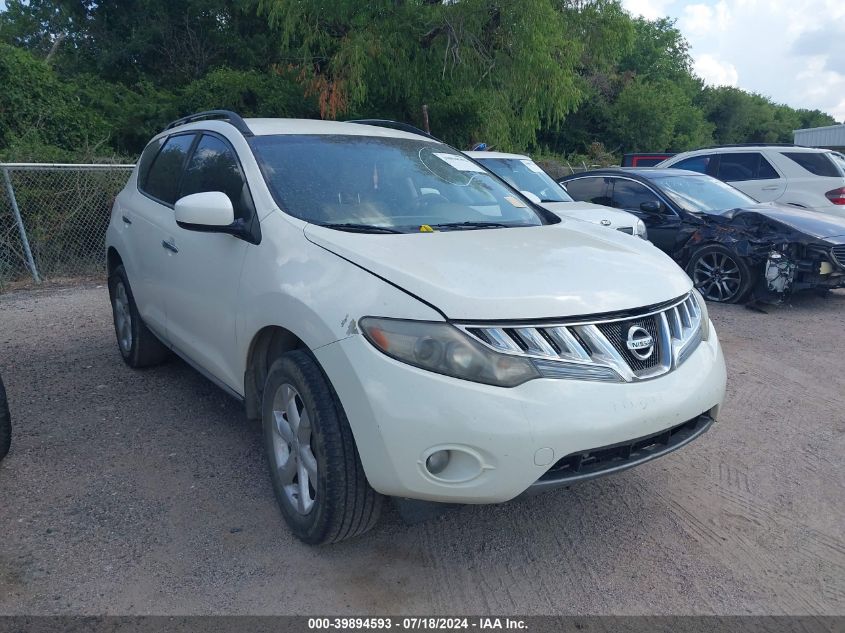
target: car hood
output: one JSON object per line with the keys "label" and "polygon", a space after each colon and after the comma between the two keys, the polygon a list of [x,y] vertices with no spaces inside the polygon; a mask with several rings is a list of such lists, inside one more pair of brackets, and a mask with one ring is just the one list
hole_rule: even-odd
{"label": "car hood", "polygon": [[534,227],[399,234],[364,234],[339,231],[316,225],[306,225],[304,234],[312,242],[383,278],[436,307],[450,320],[518,320],[559,318],[625,310],[656,304],[681,296],[690,290],[691,282],[684,272],[667,256],[647,242],[584,222],[566,219],[559,224]]}
{"label": "car hood", "polygon": [[775,203],[757,205],[733,212],[735,215],[743,211],[752,211],[763,215],[770,219],[774,220],[813,238],[822,239],[840,236],[845,236],[845,218],[820,212]]}
{"label": "car hood", "polygon": [[[561,217],[567,217],[581,220],[615,229],[622,228],[631,228],[635,226],[638,218],[630,213],[604,206],[585,202],[549,202],[541,203],[543,207]],[[606,221],[610,224],[601,224]]]}

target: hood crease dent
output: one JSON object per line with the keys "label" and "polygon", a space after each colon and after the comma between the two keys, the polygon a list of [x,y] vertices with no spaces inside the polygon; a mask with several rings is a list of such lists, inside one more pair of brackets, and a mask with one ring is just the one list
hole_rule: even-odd
{"label": "hood crease dent", "polygon": [[669,301],[690,291],[692,283],[685,273],[665,254],[641,239],[576,220],[564,221],[558,224],[531,227],[396,234],[365,234],[340,231],[312,224],[305,226],[305,236],[311,242],[345,259],[409,293],[440,311],[447,319],[475,321],[552,319],[624,311]]}

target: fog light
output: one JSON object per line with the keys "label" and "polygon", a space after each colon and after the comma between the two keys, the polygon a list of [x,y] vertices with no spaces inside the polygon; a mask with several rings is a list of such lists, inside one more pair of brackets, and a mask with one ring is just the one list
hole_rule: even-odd
{"label": "fog light", "polygon": [[448,464],[450,459],[450,452],[447,450],[440,450],[431,454],[426,460],[426,468],[431,474],[436,475],[442,472]]}

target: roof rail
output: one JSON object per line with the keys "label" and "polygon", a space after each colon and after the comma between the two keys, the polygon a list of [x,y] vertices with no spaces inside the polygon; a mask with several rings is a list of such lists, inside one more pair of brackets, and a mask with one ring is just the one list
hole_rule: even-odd
{"label": "roof rail", "polygon": [[166,131],[175,127],[202,120],[222,120],[230,124],[234,127],[245,137],[252,137],[253,133],[247,125],[244,119],[236,113],[228,110],[210,110],[186,116],[172,122],[164,128]]}
{"label": "roof rail", "polygon": [[[746,143],[732,144],[716,145],[699,148],[698,149],[716,149],[725,148],[748,147],[800,147],[792,143],[766,143],[762,142],[760,143]],[[699,150],[692,150],[697,151]]]}
{"label": "roof rail", "polygon": [[410,124],[386,119],[361,119],[359,120],[350,120],[345,122],[388,128],[417,134],[438,141],[441,140],[419,128]]}

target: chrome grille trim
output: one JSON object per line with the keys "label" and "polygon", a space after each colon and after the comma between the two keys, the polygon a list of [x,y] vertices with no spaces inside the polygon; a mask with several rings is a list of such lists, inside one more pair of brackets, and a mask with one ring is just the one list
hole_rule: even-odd
{"label": "chrome grille trim", "polygon": [[831,256],[835,263],[839,265],[841,268],[845,269],[845,245],[838,245],[831,248]]}
{"label": "chrome grille trim", "polygon": [[[563,376],[566,368],[573,365],[612,369],[626,382],[642,381],[666,374],[684,362],[700,344],[702,331],[701,312],[694,295],[690,293],[669,306],[640,315],[593,321],[539,324],[453,324],[484,345],[498,352],[529,357],[546,367],[558,366]],[[619,339],[619,330],[610,335],[612,327],[620,324],[623,334],[629,325],[647,324],[651,332],[655,332],[654,353],[658,355],[645,364],[632,356]]]}

